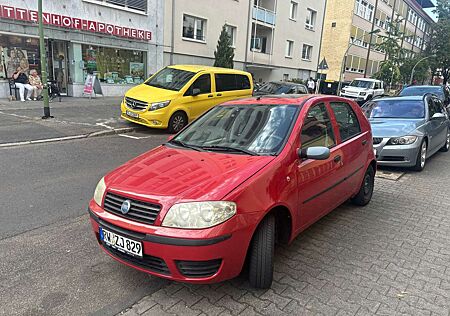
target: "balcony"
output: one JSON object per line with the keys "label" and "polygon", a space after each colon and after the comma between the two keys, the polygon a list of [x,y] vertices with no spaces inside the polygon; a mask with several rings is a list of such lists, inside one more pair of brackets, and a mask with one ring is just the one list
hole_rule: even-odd
{"label": "balcony", "polygon": [[252,16],[254,20],[264,23],[268,25],[275,26],[276,17],[276,13],[272,11],[265,8],[254,5],[253,10]]}

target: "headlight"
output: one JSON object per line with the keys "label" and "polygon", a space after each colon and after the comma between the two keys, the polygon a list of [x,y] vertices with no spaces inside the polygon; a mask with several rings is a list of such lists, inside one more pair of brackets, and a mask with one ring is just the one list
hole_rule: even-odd
{"label": "headlight", "polygon": [[368,93],[366,92],[361,92],[359,94],[362,96],[364,96]]}
{"label": "headlight", "polygon": [[387,145],[408,145],[412,144],[417,140],[417,136],[404,136],[402,137],[392,138],[388,141]]}
{"label": "headlight", "polygon": [[153,111],[163,108],[169,105],[170,101],[169,99],[168,101],[167,101],[152,103],[150,107],[150,110]]}
{"label": "headlight", "polygon": [[212,201],[210,202],[192,202],[175,204],[168,211],[163,221],[162,226],[171,227],[190,229],[200,229],[214,226],[224,222],[236,214],[237,205],[233,202],[223,201]]}
{"label": "headlight", "polygon": [[103,177],[98,183],[94,193],[94,201],[100,206],[102,205],[102,201],[104,193],[106,189],[106,185]]}

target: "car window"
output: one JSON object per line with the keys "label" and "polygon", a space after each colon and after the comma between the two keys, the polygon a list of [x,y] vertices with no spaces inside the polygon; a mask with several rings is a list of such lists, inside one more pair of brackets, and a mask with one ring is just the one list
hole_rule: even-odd
{"label": "car window", "polygon": [[380,84],[377,82],[375,82],[374,89],[380,89]]}
{"label": "car window", "polygon": [[211,93],[211,78],[210,74],[204,74],[197,78],[185,94],[187,96],[192,94],[194,88],[195,89],[199,89],[201,94]]}
{"label": "car window", "polygon": [[250,89],[251,85],[248,77],[244,75],[228,74],[215,74],[216,86],[216,91],[218,92],[238,90],[243,90]]}
{"label": "car window", "polygon": [[361,128],[357,117],[355,113],[349,104],[342,102],[331,102],[330,105],[333,111],[337,121],[342,141],[345,141],[361,133]]}
{"label": "car window", "polygon": [[299,93],[302,94],[308,94],[308,92],[306,88],[307,87],[301,86],[299,86]]}
{"label": "car window", "polygon": [[166,67],[153,76],[144,83],[148,85],[159,88],[178,91],[186,85],[196,73],[188,71],[181,70],[174,68]]}
{"label": "car window", "polygon": [[325,104],[318,104],[309,109],[308,113],[303,123],[301,134],[301,145],[302,149],[317,146],[321,146],[330,148],[336,144],[332,126]]}
{"label": "car window", "polygon": [[439,112],[432,98],[429,98],[427,104],[428,104],[429,116],[430,118],[434,116],[433,115]]}
{"label": "car window", "polygon": [[405,100],[401,98],[391,99],[378,99],[371,102],[367,102],[362,106],[362,110],[365,116],[369,119],[384,119],[389,118],[412,119],[417,119],[425,117],[425,103],[421,100]]}

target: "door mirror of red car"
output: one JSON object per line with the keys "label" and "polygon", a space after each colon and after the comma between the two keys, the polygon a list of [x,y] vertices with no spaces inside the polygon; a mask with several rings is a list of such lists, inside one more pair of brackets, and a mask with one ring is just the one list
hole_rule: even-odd
{"label": "door mirror of red car", "polygon": [[301,159],[325,160],[330,157],[330,149],[326,147],[308,147],[310,148],[303,149],[299,149],[298,154]]}

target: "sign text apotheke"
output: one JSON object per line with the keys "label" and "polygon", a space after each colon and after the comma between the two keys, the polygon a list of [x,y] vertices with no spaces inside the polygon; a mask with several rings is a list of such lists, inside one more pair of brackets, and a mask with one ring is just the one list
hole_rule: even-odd
{"label": "sign text apotheke", "polygon": [[[122,37],[143,40],[151,40],[151,32],[137,29],[119,26],[100,22],[71,17],[58,14],[43,12],[43,24],[74,29],[98,33],[102,33]],[[0,17],[10,19],[38,23],[38,13],[37,11],[0,5]]]}

